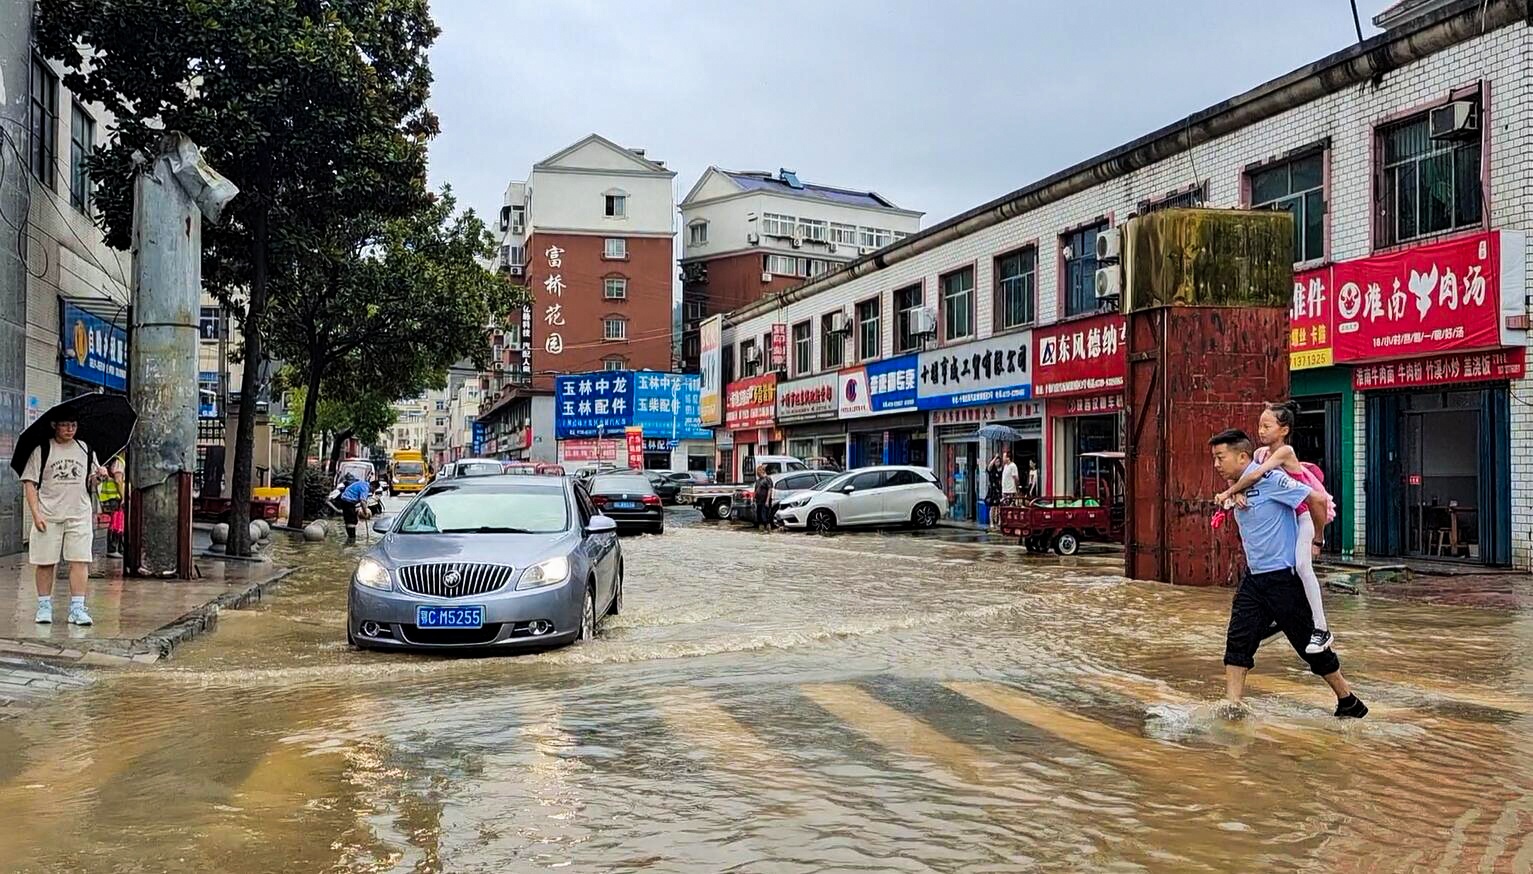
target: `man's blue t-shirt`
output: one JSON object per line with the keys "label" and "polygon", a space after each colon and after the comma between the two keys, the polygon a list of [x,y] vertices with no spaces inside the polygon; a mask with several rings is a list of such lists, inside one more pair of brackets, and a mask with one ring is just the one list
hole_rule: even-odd
{"label": "man's blue t-shirt", "polygon": [[[1310,487],[1291,478],[1279,468],[1269,472],[1244,493],[1247,505],[1244,509],[1236,508],[1235,515],[1247,561],[1248,570],[1252,573],[1263,573],[1293,568],[1295,564],[1298,530],[1295,510],[1305,503],[1311,491]],[[1252,462],[1243,474],[1248,474],[1260,466]]]}
{"label": "man's blue t-shirt", "polygon": [[371,491],[370,486],[367,482],[358,480],[346,487],[342,493],[341,499],[355,503],[360,503],[368,497]]}

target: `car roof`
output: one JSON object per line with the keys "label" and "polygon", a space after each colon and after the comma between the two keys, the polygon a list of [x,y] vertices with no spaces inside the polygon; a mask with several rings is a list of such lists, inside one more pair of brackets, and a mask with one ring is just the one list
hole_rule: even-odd
{"label": "car roof", "polygon": [[549,490],[565,488],[565,479],[561,477],[533,477],[511,474],[499,474],[486,476],[454,478],[448,483],[444,483],[441,490],[450,488],[460,490],[489,491],[511,488],[518,490],[534,489]]}

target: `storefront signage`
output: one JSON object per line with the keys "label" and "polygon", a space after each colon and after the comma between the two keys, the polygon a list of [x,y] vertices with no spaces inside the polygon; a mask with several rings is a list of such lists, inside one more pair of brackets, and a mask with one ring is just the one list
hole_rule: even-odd
{"label": "storefront signage", "polygon": [[1030,373],[1032,331],[1024,331],[991,337],[983,340],[921,353],[918,360],[917,406],[921,409],[938,409],[1027,399],[1032,396]]}
{"label": "storefront signage", "polygon": [[969,407],[935,411],[931,415],[931,423],[938,426],[971,423],[977,425],[1041,418],[1044,414],[1044,404],[1040,401],[1030,401],[999,406]]}
{"label": "storefront signage", "polygon": [[631,373],[627,371],[606,371],[555,377],[555,423],[556,439],[598,436],[619,433],[633,422],[634,387]]}
{"label": "storefront signage", "polygon": [[65,301],[62,305],[61,335],[63,375],[116,391],[127,391],[127,335],[125,330]]}
{"label": "storefront signage", "polygon": [[668,453],[679,444],[675,441],[664,438],[643,437],[643,451],[646,453]]}
{"label": "storefront signage", "polygon": [[1490,231],[1336,264],[1331,269],[1331,287],[1335,289],[1334,357],[1337,362],[1373,361],[1431,354],[1482,350],[1525,345],[1525,331],[1506,327],[1506,316],[1520,314],[1524,306],[1525,246],[1521,232]]}
{"label": "storefront signage", "polygon": [[561,454],[564,461],[575,462],[599,461],[616,462],[617,452],[621,441],[614,439],[577,438],[561,441]]}
{"label": "storefront signage", "polygon": [[721,371],[722,315],[716,315],[703,321],[700,326],[699,389],[699,400],[700,422],[703,427],[714,427],[722,423]]}
{"label": "storefront signage", "polygon": [[471,450],[473,455],[479,456],[484,453],[486,444],[489,437],[488,427],[487,423],[478,420],[472,421],[471,432]]}
{"label": "storefront signage", "polygon": [[625,434],[628,459],[628,467],[633,468],[644,469],[643,461],[644,447],[643,429],[636,427],[625,428]]}
{"label": "storefront signage", "polygon": [[696,375],[638,371],[633,373],[634,393],[633,412],[630,424],[642,427],[647,434],[679,440],[699,440],[711,438],[711,432],[702,427],[700,413],[700,378]]}
{"label": "storefront signage", "polygon": [[1334,360],[1332,344],[1332,270],[1330,267],[1295,273],[1290,314],[1290,370],[1331,366]]}
{"label": "storefront signage", "polygon": [[837,389],[838,383],[838,374],[831,373],[785,382],[777,386],[777,421],[784,422],[828,418],[835,418],[838,411]]}
{"label": "storefront signage", "polygon": [[787,364],[788,327],[785,323],[773,323],[771,330],[770,361],[770,369],[780,371],[785,370]]}
{"label": "storefront signage", "polygon": [[908,355],[866,364],[867,387],[873,413],[889,413],[917,409],[917,387],[919,364],[918,355]]}
{"label": "storefront signage", "polygon": [[1124,315],[1113,313],[1051,326],[1034,330],[1034,363],[1033,384],[1036,397],[1051,397],[1121,391],[1126,378],[1126,320]]}
{"label": "storefront signage", "polygon": [[736,381],[726,386],[724,402],[724,424],[730,431],[771,427],[775,423],[777,378],[775,372]]}
{"label": "storefront signage", "polygon": [[1119,394],[1073,397],[1063,400],[1056,415],[1067,416],[1080,416],[1113,414],[1122,411],[1124,407],[1123,394]]}
{"label": "storefront signage", "polygon": [[844,419],[865,417],[872,415],[871,403],[868,393],[867,371],[865,367],[857,367],[840,371],[838,375],[838,418]]}
{"label": "storefront signage", "polygon": [[1496,351],[1444,355],[1360,366],[1353,369],[1353,386],[1359,390],[1375,390],[1523,378],[1525,371],[1526,348],[1520,347]]}

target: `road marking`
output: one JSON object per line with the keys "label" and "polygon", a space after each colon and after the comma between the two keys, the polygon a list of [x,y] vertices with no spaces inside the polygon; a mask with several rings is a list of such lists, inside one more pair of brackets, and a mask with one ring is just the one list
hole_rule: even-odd
{"label": "road marking", "polygon": [[658,706],[662,719],[677,733],[692,743],[702,747],[729,769],[755,774],[766,772],[771,773],[773,785],[782,785],[785,780],[807,785],[783,757],[727,711],[700,692],[661,701]]}
{"label": "road marking", "polygon": [[1533,714],[1533,702],[1510,694],[1479,687],[1463,685],[1444,686],[1389,672],[1367,671],[1362,675],[1367,679],[1388,683],[1432,697],[1469,705],[1527,715]]}
{"label": "road marking", "polygon": [[[1308,727],[1275,723],[1265,718],[1251,724],[1255,736],[1278,745],[1273,749],[1280,754],[1295,757],[1338,749],[1342,744],[1336,733],[1318,726]],[[1202,699],[1160,686],[1150,680],[1115,674],[1100,674],[1087,677],[1087,682],[1119,693],[1147,704],[1161,704],[1176,707],[1214,707],[1217,702]]]}

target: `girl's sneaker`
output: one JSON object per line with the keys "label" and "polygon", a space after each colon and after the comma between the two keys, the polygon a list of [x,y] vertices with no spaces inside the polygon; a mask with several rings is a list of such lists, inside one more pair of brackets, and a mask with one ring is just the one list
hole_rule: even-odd
{"label": "girl's sneaker", "polygon": [[1325,651],[1331,647],[1334,639],[1332,635],[1328,630],[1322,629],[1317,629],[1312,632],[1306,648],[1307,654],[1318,654]]}

